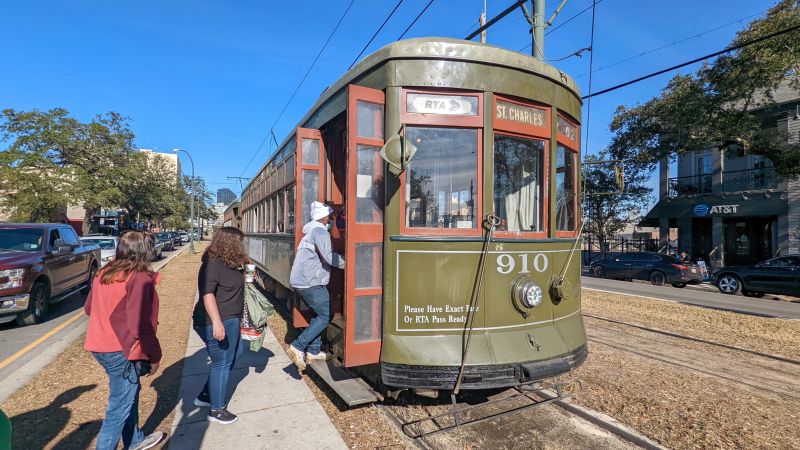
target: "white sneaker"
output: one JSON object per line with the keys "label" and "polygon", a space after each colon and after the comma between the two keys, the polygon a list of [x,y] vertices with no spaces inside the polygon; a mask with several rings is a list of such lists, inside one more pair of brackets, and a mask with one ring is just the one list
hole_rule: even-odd
{"label": "white sneaker", "polygon": [[308,362],[319,361],[323,361],[327,360],[329,355],[326,353],[322,351],[318,352],[320,353],[314,354],[310,353],[306,353],[306,361]]}
{"label": "white sneaker", "polygon": [[305,352],[299,350],[290,344],[288,347],[287,352],[288,356],[297,367],[301,371],[305,370],[306,364],[304,361],[305,356]]}

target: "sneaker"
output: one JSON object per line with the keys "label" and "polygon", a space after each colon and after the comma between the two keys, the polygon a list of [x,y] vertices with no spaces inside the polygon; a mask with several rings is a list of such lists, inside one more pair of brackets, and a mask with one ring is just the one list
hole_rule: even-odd
{"label": "sneaker", "polygon": [[216,410],[211,410],[208,416],[208,420],[216,422],[223,424],[230,424],[235,422],[239,419],[237,416],[231,413],[224,408]]}
{"label": "sneaker", "polygon": [[167,433],[163,432],[157,431],[145,437],[140,443],[135,446],[130,448],[130,450],[144,450],[152,448],[164,441],[167,437]]}
{"label": "sneaker", "polygon": [[306,361],[310,363],[310,362],[317,361],[324,361],[328,359],[328,354],[322,351],[318,352],[320,353],[314,354],[310,353],[306,353]]}
{"label": "sneaker", "polygon": [[210,394],[206,392],[201,392],[194,400],[193,402],[195,406],[200,407],[209,407],[210,405]]}
{"label": "sneaker", "polygon": [[305,353],[299,350],[292,345],[289,345],[287,352],[289,357],[292,361],[297,367],[299,371],[305,370],[306,364],[304,361]]}

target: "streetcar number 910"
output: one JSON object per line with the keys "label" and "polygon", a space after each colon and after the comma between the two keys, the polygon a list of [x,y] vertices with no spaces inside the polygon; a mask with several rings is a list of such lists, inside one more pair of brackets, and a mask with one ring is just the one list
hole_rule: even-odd
{"label": "streetcar number 910", "polygon": [[541,252],[537,254],[520,254],[516,255],[506,254],[499,254],[496,261],[497,265],[497,271],[501,274],[508,274],[514,272],[517,268],[517,273],[522,274],[531,273],[530,267],[537,272],[541,273],[547,270],[549,263],[547,256]]}

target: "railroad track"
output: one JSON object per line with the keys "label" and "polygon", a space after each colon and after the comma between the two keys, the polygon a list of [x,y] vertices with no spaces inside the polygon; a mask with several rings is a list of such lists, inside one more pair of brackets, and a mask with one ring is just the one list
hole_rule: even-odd
{"label": "railroad track", "polygon": [[[431,435],[465,432],[466,428],[483,421],[496,419],[520,413],[524,410],[549,404],[561,407],[567,414],[575,416],[587,421],[636,446],[650,450],[664,450],[661,446],[618,422],[610,417],[592,410],[570,403],[567,399],[570,395],[561,395],[557,392],[547,389],[532,388],[528,389],[523,388],[513,388],[514,394],[506,398],[526,398],[532,404],[511,407],[507,410],[493,413],[485,417],[472,418],[460,424],[454,423],[452,419],[444,418],[449,415],[442,410],[449,407],[470,409],[485,406],[481,404],[467,407],[465,402],[454,405],[437,404],[421,406],[426,417],[408,421],[400,414],[405,406],[381,404],[377,407],[386,415],[415,447],[425,450],[436,450],[449,447],[438,444],[431,439]],[[421,434],[415,426],[423,422],[429,422],[437,427]],[[511,420],[517,421],[519,417]],[[478,443],[476,448],[481,448]]]}
{"label": "railroad track", "polygon": [[[587,336],[589,341],[609,348],[728,381],[757,392],[766,392],[785,399],[800,400],[800,379],[798,379],[798,368],[800,361],[745,348],[643,326],[584,313],[584,317],[611,324],[632,328],[640,332],[623,333],[621,329],[596,323],[587,328]],[[724,350],[708,351],[704,346]]]}

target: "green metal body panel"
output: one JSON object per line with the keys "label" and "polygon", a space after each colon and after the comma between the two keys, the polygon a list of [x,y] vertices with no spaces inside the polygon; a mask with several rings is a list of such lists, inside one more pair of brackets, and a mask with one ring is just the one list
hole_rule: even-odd
{"label": "green metal body panel", "polygon": [[[302,127],[319,128],[346,110],[347,85],[354,84],[381,90],[385,93],[385,137],[389,137],[401,128],[402,88],[442,88],[484,92],[483,173],[483,206],[492,205],[490,186],[493,178],[493,96],[498,94],[535,102],[551,108],[551,127],[549,180],[555,180],[556,118],[559,111],[579,123],[581,115],[580,94],[574,81],[555,68],[529,56],[483,44],[443,38],[426,38],[396,42],[367,57],[325,91],[310,112],[297,125]],[[384,214],[384,281],[382,362],[415,366],[458,366],[461,362],[462,341],[468,304],[478,273],[483,239],[476,237],[402,236],[400,232],[400,178],[386,173],[386,202]],[[568,267],[566,297],[559,301],[551,299],[549,287],[566,262],[574,240],[557,238],[555,234],[555,201],[549,201],[549,236],[544,239],[500,239],[490,245],[485,264],[485,279],[475,313],[474,329],[467,359],[467,365],[509,364],[553,358],[575,350],[587,343],[580,309],[580,253],[573,256]],[[510,284],[521,275],[529,276],[544,290],[544,300],[526,317],[512,305]],[[289,264],[268,262],[263,258],[263,269],[287,272]],[[507,273],[497,262],[500,257],[515,260],[515,268]],[[281,145],[281,150],[290,148],[295,139],[293,133]],[[555,199],[555,183],[551,181],[547,197]],[[280,255],[291,262],[293,249]],[[529,273],[521,274],[523,262],[524,257]],[[272,277],[288,280],[287,273]],[[261,171],[269,170],[271,158]]]}

